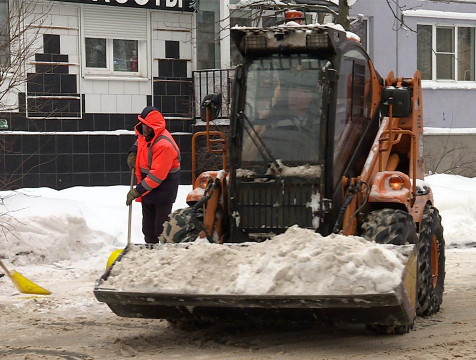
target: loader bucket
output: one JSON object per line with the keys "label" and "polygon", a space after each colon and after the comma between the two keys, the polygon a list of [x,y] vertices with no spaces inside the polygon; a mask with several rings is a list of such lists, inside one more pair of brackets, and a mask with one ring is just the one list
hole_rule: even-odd
{"label": "loader bucket", "polygon": [[297,321],[323,321],[388,325],[408,325],[413,323],[416,315],[417,287],[417,251],[415,245],[405,245],[409,247],[408,261],[403,271],[401,283],[391,291],[386,293],[357,295],[307,296],[298,295],[294,296],[284,295],[238,295],[212,294],[208,295],[169,293],[149,293],[120,291],[101,287],[109,275],[111,268],[96,282],[94,293],[98,300],[107,304],[116,315],[124,317],[152,318],[174,320],[228,320],[232,321],[251,320],[261,321],[275,319]]}

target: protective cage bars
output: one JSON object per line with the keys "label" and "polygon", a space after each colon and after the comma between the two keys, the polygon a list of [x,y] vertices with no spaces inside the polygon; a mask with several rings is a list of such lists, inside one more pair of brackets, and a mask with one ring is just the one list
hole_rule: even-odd
{"label": "protective cage bars", "polygon": [[313,215],[310,203],[312,195],[317,192],[319,188],[317,183],[312,184],[295,181],[290,181],[286,180],[276,181],[276,186],[270,186],[270,183],[258,183],[254,182],[250,183],[243,181],[237,186],[236,203],[236,209],[238,210],[240,217],[239,227],[248,232],[260,232],[282,230],[296,224],[304,228],[312,228],[312,223]]}

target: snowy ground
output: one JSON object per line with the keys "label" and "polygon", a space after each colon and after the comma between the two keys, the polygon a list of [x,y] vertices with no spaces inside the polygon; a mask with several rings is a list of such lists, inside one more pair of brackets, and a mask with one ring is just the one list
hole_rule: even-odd
{"label": "snowy ground", "polygon": [[[127,208],[124,204],[127,187],[73,188],[61,191],[49,189],[22,189],[24,195],[5,193],[0,194],[4,199],[0,212],[6,214],[2,221],[11,216],[6,225],[11,226],[12,234],[5,232],[0,241],[0,257],[10,269],[14,269],[52,292],[50,296],[30,296],[18,293],[7,276],[0,279],[0,358],[17,359],[121,359],[126,358],[149,359],[307,359],[315,358],[336,359],[451,359],[455,358],[476,359],[476,313],[474,309],[476,268],[476,249],[473,234],[476,218],[476,179],[447,175],[432,175],[425,180],[433,187],[435,202],[442,216],[447,246],[447,272],[444,301],[441,312],[429,318],[417,318],[415,330],[404,336],[376,336],[368,332],[361,326],[342,326],[306,328],[228,329],[217,327],[185,331],[169,326],[165,321],[121,318],[112,313],[105,304],[97,302],[92,292],[95,280],[103,273],[106,261],[111,251],[124,246],[127,240]],[[141,244],[140,221],[140,206],[134,204],[132,242]],[[185,196],[191,187],[182,187],[175,208],[183,207]]]}

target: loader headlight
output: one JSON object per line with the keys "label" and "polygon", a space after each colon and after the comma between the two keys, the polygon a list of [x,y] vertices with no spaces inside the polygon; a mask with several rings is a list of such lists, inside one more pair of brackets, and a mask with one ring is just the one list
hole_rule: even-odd
{"label": "loader headlight", "polygon": [[398,175],[394,175],[389,178],[389,183],[390,187],[394,190],[402,190],[404,186],[404,178]]}
{"label": "loader headlight", "polygon": [[199,183],[200,188],[205,189],[206,189],[207,186],[211,178],[212,180],[213,178],[214,177],[209,174],[203,174],[200,176]]}

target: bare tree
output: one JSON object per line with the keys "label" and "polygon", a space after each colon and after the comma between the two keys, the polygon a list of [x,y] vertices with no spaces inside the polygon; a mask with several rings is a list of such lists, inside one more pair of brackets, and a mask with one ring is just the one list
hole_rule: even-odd
{"label": "bare tree", "polygon": [[[430,151],[426,156],[427,159],[426,164],[426,171],[429,173],[439,173],[459,175],[470,177],[476,176],[476,153],[472,151],[466,146],[452,144],[449,146],[445,146],[445,151],[438,151],[437,149],[433,152]],[[447,135],[448,139],[451,135]],[[435,148],[433,147],[429,149]]]}
{"label": "bare tree", "polygon": [[343,26],[345,30],[350,30],[349,9],[348,0],[340,0],[339,3],[339,13],[337,17],[337,23],[342,25]]}
{"label": "bare tree", "polygon": [[0,25],[0,112],[16,110],[18,107],[16,99],[18,92],[21,92],[27,80],[26,73],[28,62],[32,60],[34,56],[42,46],[41,39],[42,34],[41,29],[49,12],[46,5],[39,4],[37,1],[29,1],[18,0],[10,2],[8,10],[4,19],[5,23]]}
{"label": "bare tree", "polygon": [[[35,53],[39,53],[43,46],[42,39],[43,32],[42,28],[52,6],[35,0],[29,1],[15,0],[3,3],[0,9],[0,112],[5,113],[19,111],[19,105],[18,94],[26,91],[27,73],[33,62]],[[23,173],[22,176],[38,167],[40,164],[33,164],[27,171],[23,171],[30,163],[29,158],[18,164],[11,174],[5,174],[0,180],[0,189],[12,189],[18,174]],[[13,143],[5,136],[0,139],[0,152],[5,153],[12,153]]]}
{"label": "bare tree", "polygon": [[[452,133],[452,126],[448,130],[447,134],[438,134],[426,137],[424,149],[426,162],[425,166],[427,173],[440,173],[460,175],[470,177],[476,176],[476,152],[472,146],[471,135],[459,134]],[[431,139],[436,136],[435,140]]]}

